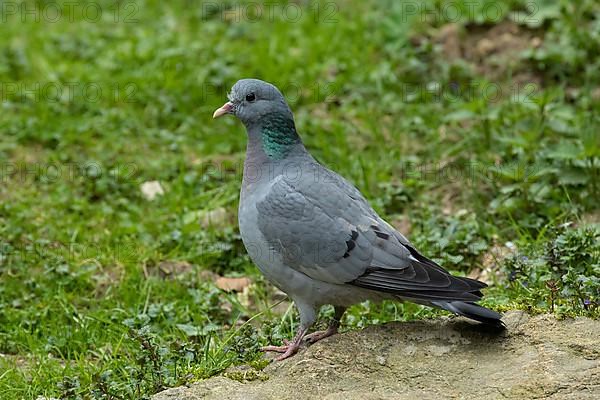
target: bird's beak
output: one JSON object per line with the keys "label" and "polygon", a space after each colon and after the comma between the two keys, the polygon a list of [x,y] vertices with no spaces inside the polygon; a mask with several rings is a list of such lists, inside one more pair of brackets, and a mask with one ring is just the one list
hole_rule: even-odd
{"label": "bird's beak", "polygon": [[214,111],[213,116],[213,118],[217,118],[222,116],[226,114],[230,114],[233,113],[234,106],[232,102],[227,102],[221,107]]}

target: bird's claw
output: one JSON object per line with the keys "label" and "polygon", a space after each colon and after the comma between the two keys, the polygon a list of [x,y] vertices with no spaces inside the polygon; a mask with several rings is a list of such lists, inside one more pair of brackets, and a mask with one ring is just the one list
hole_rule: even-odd
{"label": "bird's claw", "polygon": [[280,346],[268,345],[270,346],[261,347],[261,349],[260,350],[264,352],[272,352],[285,353],[287,350],[289,346],[288,345],[284,345]]}
{"label": "bird's claw", "polygon": [[277,361],[281,361],[288,358],[292,356],[298,352],[300,346],[299,345],[295,345],[291,344],[293,345],[288,346],[287,350],[281,355],[277,357],[276,358]]}
{"label": "bird's claw", "polygon": [[270,351],[284,353],[274,359],[281,361],[290,357],[297,353],[301,345],[302,339],[305,335],[307,329],[302,327],[295,336],[293,341],[283,340],[283,346],[267,346],[260,349],[263,351]]}
{"label": "bird's claw", "polygon": [[299,348],[299,344],[294,343],[284,339],[284,345],[280,346],[273,346],[273,345],[262,347],[260,351],[269,352],[273,352],[284,353],[276,358],[277,362],[283,360],[297,353]]}
{"label": "bird's claw", "polygon": [[320,340],[333,335],[337,333],[338,331],[337,327],[331,327],[331,326],[326,329],[328,330],[321,331],[317,331],[305,336],[305,340],[310,344],[313,344]]}
{"label": "bird's claw", "polygon": [[322,339],[331,335],[326,335],[326,331],[318,331],[306,336],[305,339],[307,343],[312,344],[313,344]]}

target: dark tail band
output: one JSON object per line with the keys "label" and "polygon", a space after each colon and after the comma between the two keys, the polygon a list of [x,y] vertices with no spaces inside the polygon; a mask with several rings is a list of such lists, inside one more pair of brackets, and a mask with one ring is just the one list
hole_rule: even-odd
{"label": "dark tail band", "polygon": [[471,302],[454,301],[448,302],[436,302],[432,302],[433,305],[462,316],[478,321],[482,323],[499,327],[505,327],[504,323],[501,321],[502,315],[496,312]]}

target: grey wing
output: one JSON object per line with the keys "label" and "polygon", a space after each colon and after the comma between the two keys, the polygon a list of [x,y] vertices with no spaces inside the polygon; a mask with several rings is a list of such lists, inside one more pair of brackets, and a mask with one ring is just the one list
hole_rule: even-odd
{"label": "grey wing", "polygon": [[259,215],[259,228],[270,246],[270,250],[281,256],[286,266],[293,268],[317,280],[339,284],[345,283],[378,291],[387,292],[404,297],[425,300],[478,300],[481,296],[479,290],[486,285],[467,278],[454,277],[438,265],[419,254],[405,237],[396,231],[376,214],[356,189],[339,176],[329,182],[292,182],[280,177],[274,181],[265,197],[256,204]]}
{"label": "grey wing", "polygon": [[363,274],[373,258],[373,248],[359,221],[350,222],[345,216],[354,215],[361,216],[361,207],[345,194],[336,192],[327,196],[339,196],[336,208],[329,208],[328,204],[319,202],[314,196],[319,194],[319,188],[295,182],[288,182],[280,177],[271,186],[265,197],[256,204],[258,212],[259,229],[270,246],[269,250],[281,256],[285,264],[315,279],[327,282],[341,284],[351,281]]}

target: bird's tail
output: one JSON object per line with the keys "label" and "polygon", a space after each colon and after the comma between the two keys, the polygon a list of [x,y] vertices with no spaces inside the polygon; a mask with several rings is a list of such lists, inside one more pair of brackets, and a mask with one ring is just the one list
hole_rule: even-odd
{"label": "bird's tail", "polygon": [[438,301],[430,303],[438,307],[462,316],[490,325],[501,327],[505,326],[501,319],[502,315],[472,302],[456,301]]}

